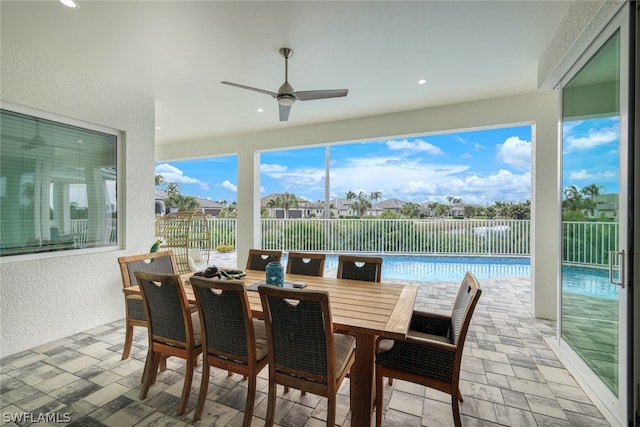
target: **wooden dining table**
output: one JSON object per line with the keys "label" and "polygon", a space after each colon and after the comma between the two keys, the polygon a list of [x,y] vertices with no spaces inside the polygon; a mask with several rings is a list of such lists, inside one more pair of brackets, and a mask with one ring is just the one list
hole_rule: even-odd
{"label": "wooden dining table", "polygon": [[[351,426],[371,426],[375,394],[375,348],[378,337],[397,339],[406,338],[417,293],[417,287],[410,285],[371,282],[323,277],[287,274],[284,279],[288,288],[292,282],[303,282],[307,285],[305,289],[325,291],[329,292],[332,318],[335,329],[353,335],[356,340],[356,358],[350,372],[350,404],[352,415]],[[262,307],[258,291],[248,290],[248,297],[253,315],[262,318]],[[247,270],[246,275],[238,280],[243,281],[248,288],[257,283],[265,280],[265,272]],[[195,295],[189,283],[190,274],[182,275],[186,295],[190,302],[195,302]],[[123,291],[129,294],[140,294],[139,286],[131,286]]]}

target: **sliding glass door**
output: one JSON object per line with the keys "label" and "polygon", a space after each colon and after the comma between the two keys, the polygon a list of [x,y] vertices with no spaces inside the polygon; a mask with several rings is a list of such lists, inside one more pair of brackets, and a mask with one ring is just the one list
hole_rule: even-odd
{"label": "sliding glass door", "polygon": [[559,331],[561,346],[598,396],[611,410],[613,415],[622,421],[624,417],[626,383],[629,373],[626,359],[626,301],[627,211],[627,114],[626,41],[625,30],[620,22],[598,38],[562,85],[562,257]]}

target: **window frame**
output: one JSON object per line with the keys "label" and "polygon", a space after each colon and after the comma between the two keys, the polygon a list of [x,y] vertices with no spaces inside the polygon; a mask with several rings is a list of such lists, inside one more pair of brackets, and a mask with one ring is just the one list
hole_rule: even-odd
{"label": "window frame", "polygon": [[0,100],[0,109],[62,124],[105,134],[115,138],[116,162],[116,185],[115,189],[116,195],[116,228],[115,245],[83,248],[74,248],[26,253],[0,256],[0,264],[21,261],[35,260],[87,254],[109,252],[121,250],[124,244],[124,214],[125,206],[124,202],[125,196],[124,186],[123,153],[125,136],[124,132],[113,128],[33,108]]}

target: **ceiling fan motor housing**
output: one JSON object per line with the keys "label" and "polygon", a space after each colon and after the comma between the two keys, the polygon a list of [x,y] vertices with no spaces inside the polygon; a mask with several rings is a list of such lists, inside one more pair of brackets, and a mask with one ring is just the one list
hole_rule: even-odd
{"label": "ceiling fan motor housing", "polygon": [[290,106],[294,104],[296,100],[295,96],[294,95],[286,94],[280,94],[282,95],[278,95],[277,100],[279,104],[279,105],[286,106]]}

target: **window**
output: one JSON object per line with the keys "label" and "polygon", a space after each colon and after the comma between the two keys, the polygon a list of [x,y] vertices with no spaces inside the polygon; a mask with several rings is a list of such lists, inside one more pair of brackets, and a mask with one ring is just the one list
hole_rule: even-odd
{"label": "window", "polygon": [[117,135],[110,134],[1,109],[0,118],[0,256],[5,256],[117,245],[117,204],[116,200],[117,156]]}

